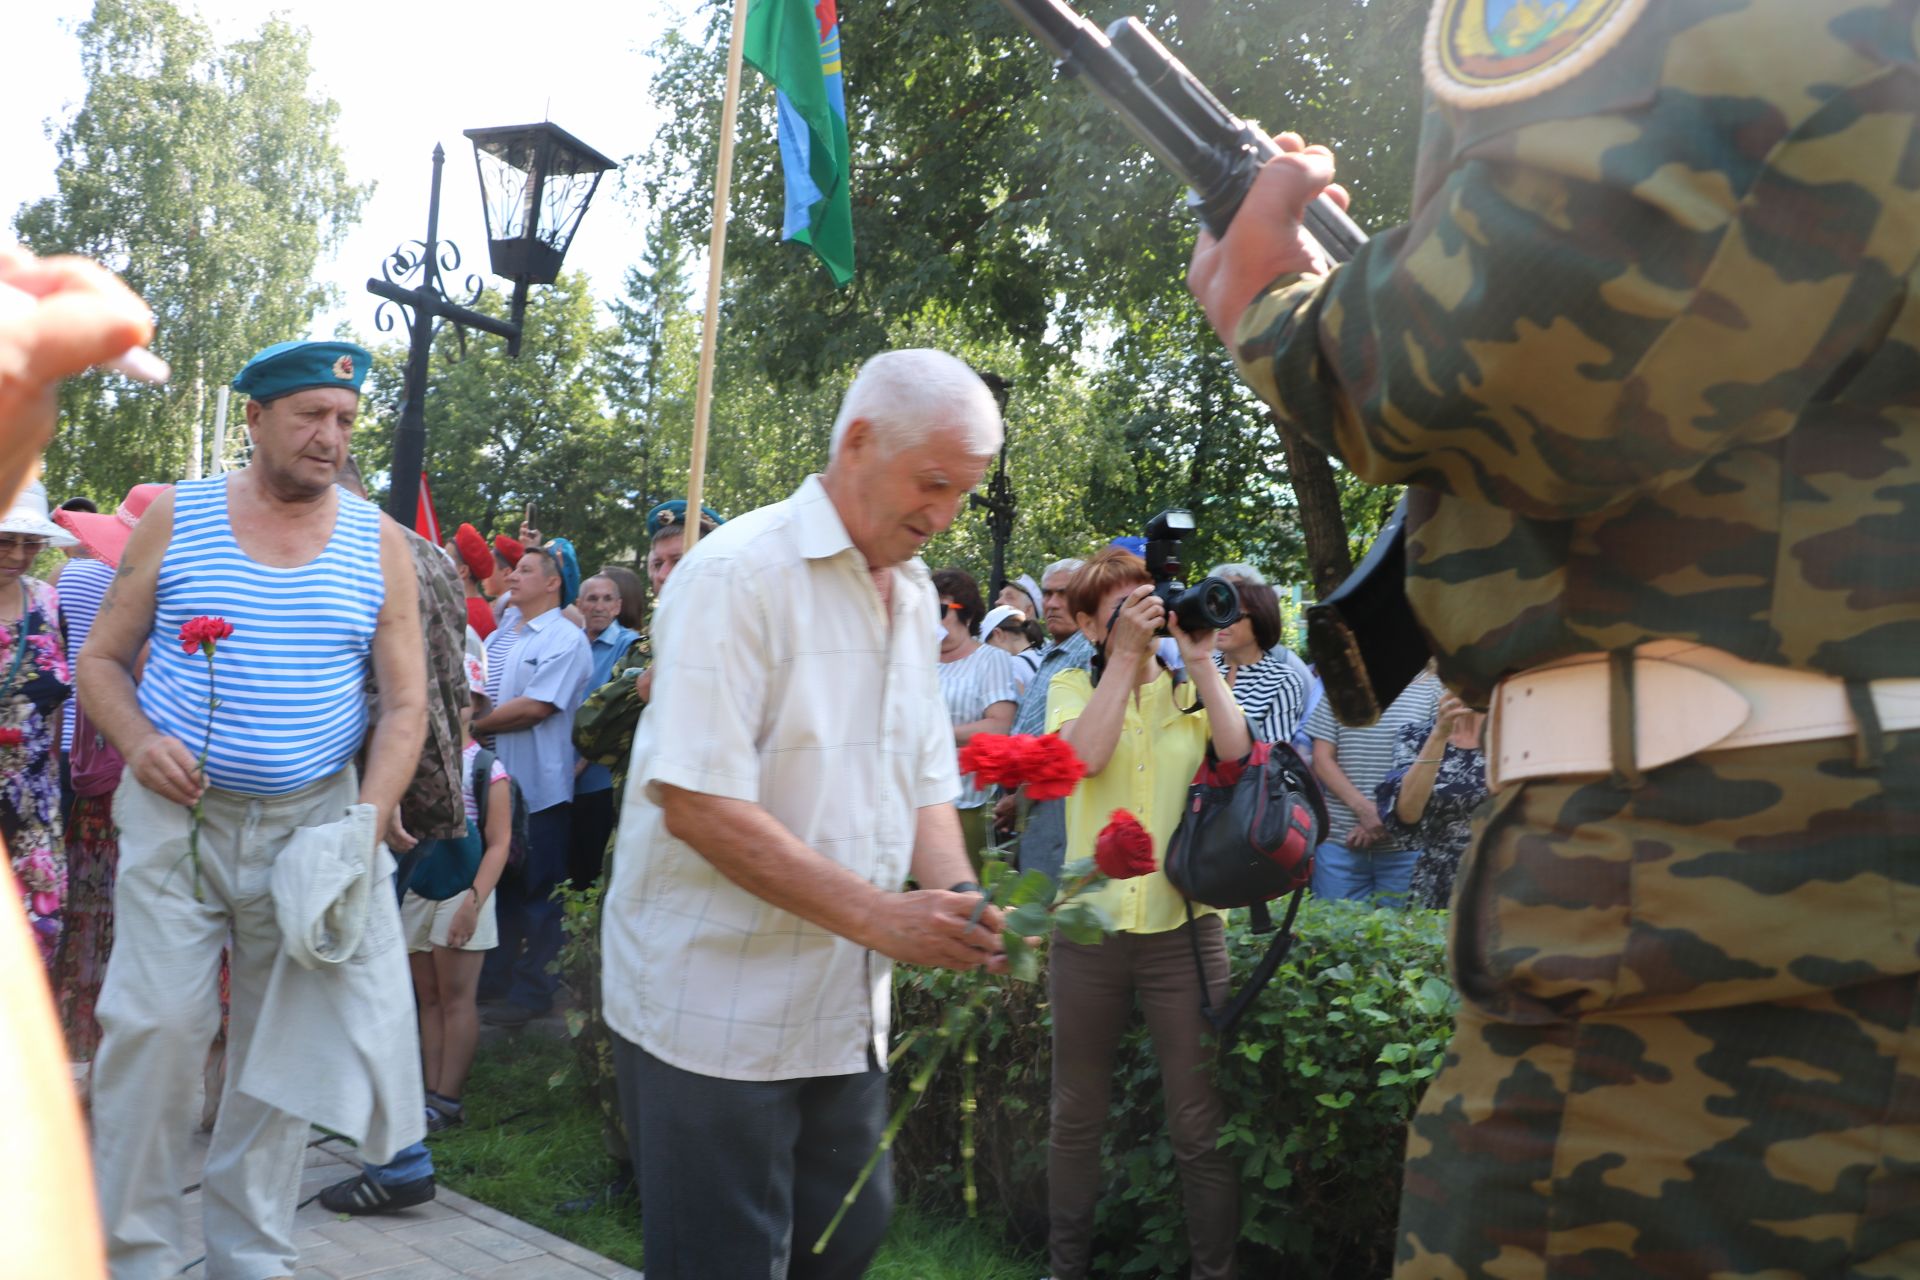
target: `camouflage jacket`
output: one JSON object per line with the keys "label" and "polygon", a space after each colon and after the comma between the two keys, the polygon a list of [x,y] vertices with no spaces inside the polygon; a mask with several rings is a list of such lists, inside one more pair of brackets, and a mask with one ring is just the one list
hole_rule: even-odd
{"label": "camouflage jacket", "polygon": [[[1479,700],[1503,674],[1560,657],[1669,637],[1699,641],[1759,661],[1857,678],[1920,676],[1920,277],[1920,27],[1907,0],[1653,0],[1613,44],[1565,82],[1494,105],[1463,106],[1429,30],[1429,99],[1410,223],[1379,236],[1329,277],[1282,277],[1248,308],[1234,344],[1244,377],[1301,431],[1368,481],[1413,485],[1408,592],[1450,684]],[[1624,7],[1588,1],[1539,20],[1560,25]],[[1440,5],[1433,23],[1486,21],[1476,3]]]}
{"label": "camouflage jacket", "polygon": [[427,665],[427,734],[413,780],[400,800],[401,820],[411,834],[421,839],[456,838],[466,833],[466,821],[461,789],[461,740],[459,710],[470,703],[464,666],[466,614],[463,591],[458,576],[442,550],[410,530],[406,536],[413,555]]}
{"label": "camouflage jacket", "polygon": [[643,635],[635,639],[614,667],[606,684],[590,693],[574,715],[573,746],[591,764],[607,765],[612,775],[616,813],[621,801],[634,738],[645,703],[639,697],[636,685],[638,675],[652,663],[650,640]]}

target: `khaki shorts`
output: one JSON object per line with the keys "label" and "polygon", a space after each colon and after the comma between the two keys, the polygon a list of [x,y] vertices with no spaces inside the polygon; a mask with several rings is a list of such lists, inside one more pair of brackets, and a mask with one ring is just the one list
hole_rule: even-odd
{"label": "khaki shorts", "polygon": [[[446,900],[427,899],[409,890],[401,902],[402,929],[409,953],[425,953],[436,947],[447,947],[450,926],[458,909],[468,896],[466,890]],[[496,895],[490,894],[480,907],[472,937],[460,951],[487,951],[499,945],[495,908]]]}

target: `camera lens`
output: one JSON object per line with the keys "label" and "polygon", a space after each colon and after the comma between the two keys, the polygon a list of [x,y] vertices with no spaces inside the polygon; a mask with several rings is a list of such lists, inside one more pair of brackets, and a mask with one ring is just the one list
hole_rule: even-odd
{"label": "camera lens", "polygon": [[1175,608],[1182,628],[1189,632],[1216,630],[1232,624],[1242,616],[1237,592],[1232,584],[1221,578],[1209,577],[1182,593]]}

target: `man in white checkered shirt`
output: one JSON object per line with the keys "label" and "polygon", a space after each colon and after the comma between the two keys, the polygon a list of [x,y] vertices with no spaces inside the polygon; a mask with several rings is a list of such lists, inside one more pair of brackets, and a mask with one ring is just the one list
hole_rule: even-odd
{"label": "man in white checkered shirt", "polygon": [[953,802],[959,788],[951,735],[935,672],[937,599],[917,550],[951,524],[1002,441],[999,411],[985,384],[955,357],[914,349],[871,358],[848,391],[834,426],[829,467],[785,501],[747,514],[701,540],[676,569],[655,616],[655,694],[636,738],[603,922],[605,1017],[614,1034],[627,1127],[636,1140],[649,1280],[747,1276],[828,1280],[862,1275],[892,1211],[889,1170],[881,1166],[821,1256],[810,1250],[883,1130],[892,961],[966,969],[1003,962],[996,912],[973,921],[977,900]]}

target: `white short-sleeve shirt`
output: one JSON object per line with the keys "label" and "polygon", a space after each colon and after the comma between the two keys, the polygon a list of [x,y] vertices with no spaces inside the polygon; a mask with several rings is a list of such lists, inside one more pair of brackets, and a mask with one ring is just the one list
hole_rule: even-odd
{"label": "white short-sleeve shirt", "polygon": [[886,891],[901,890],[909,873],[919,808],[952,802],[958,788],[954,747],[926,628],[939,600],[919,560],[894,568],[890,623],[860,555],[816,475],[785,501],[746,514],[703,538],[675,571],[654,620],[654,695],[637,731],[602,925],[604,1013],[611,1028],[671,1066],[723,1079],[773,1080],[856,1073],[887,1057],[891,961],[764,901],[726,879],[705,857],[666,831],[656,783],[759,804],[809,847]]}

